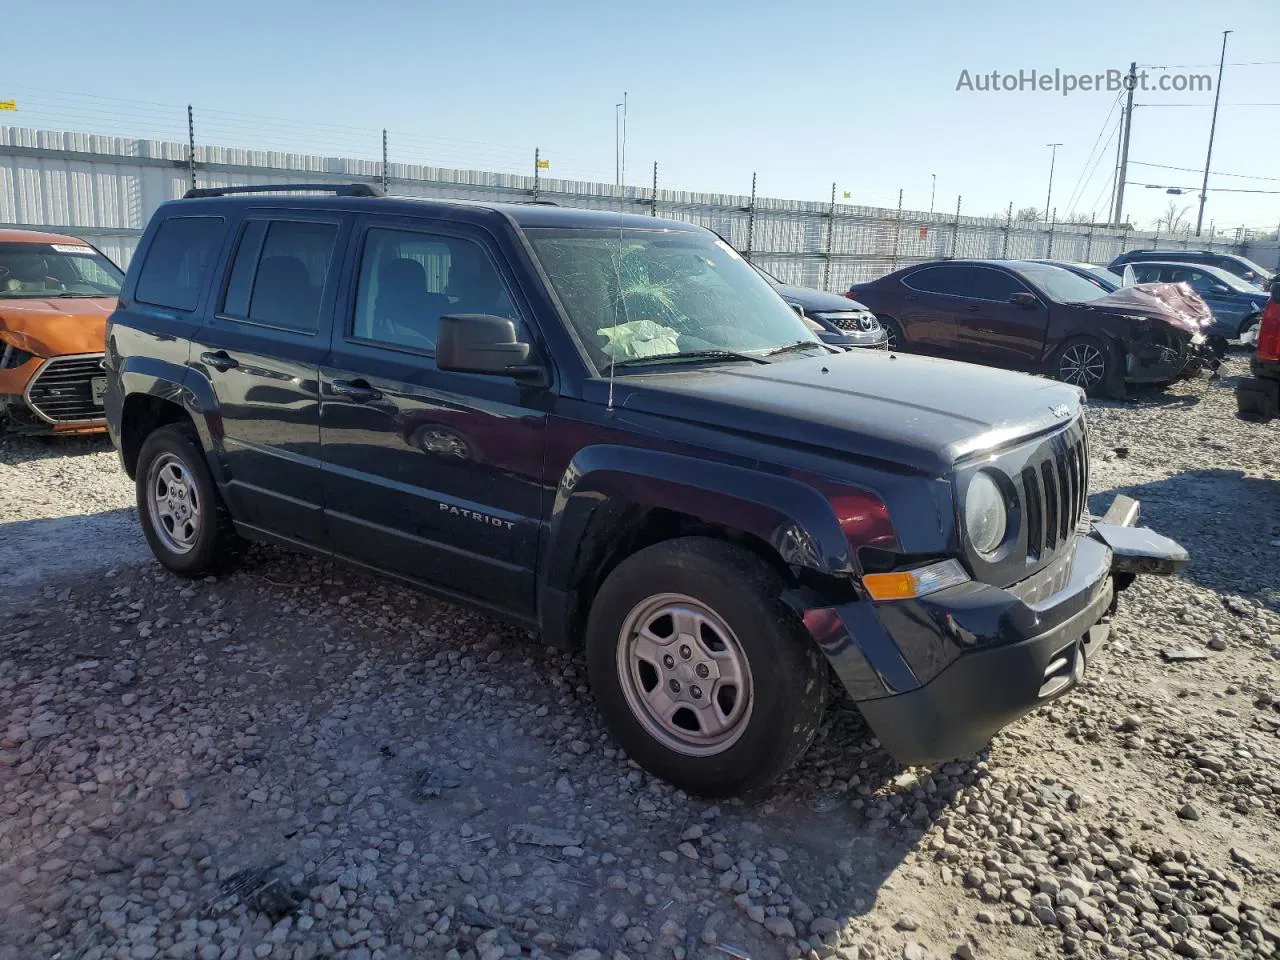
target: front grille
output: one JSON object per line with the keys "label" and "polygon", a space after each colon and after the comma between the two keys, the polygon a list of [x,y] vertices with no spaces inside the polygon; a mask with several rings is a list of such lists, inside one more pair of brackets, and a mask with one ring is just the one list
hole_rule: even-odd
{"label": "front grille", "polygon": [[827,319],[834,325],[842,330],[854,332],[867,332],[877,329],[878,323],[874,317],[850,313],[851,314],[838,314],[828,315]]}
{"label": "front grille", "polygon": [[99,420],[104,417],[103,407],[94,401],[93,380],[106,377],[102,367],[102,353],[54,358],[44,364],[30,382],[26,391],[27,404],[40,416],[52,423],[73,423]]}
{"label": "front grille", "polygon": [[1077,437],[1068,434],[1065,444],[1049,444],[1042,448],[1042,459],[1025,466],[1021,473],[1027,535],[1026,554],[1029,561],[1037,561],[1055,551],[1059,545],[1069,542],[1085,510],[1088,487],[1088,461],[1087,434],[1082,430]]}

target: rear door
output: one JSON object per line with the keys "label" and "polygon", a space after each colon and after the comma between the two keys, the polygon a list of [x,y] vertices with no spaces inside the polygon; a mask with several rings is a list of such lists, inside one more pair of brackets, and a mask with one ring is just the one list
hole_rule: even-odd
{"label": "rear door", "polygon": [[[956,352],[961,359],[1017,369],[1035,369],[1041,364],[1048,324],[1048,308],[1045,300],[1013,274],[997,268],[977,265],[956,267],[964,273],[962,278],[966,294],[960,306],[956,327]],[[1014,293],[1030,293],[1037,298],[1034,306],[1013,303]]]}
{"label": "rear door", "polygon": [[318,367],[330,346],[336,281],[335,258],[349,225],[344,215],[319,211],[255,209],[238,226],[223,285],[214,291],[213,315],[195,336],[190,365],[212,383],[218,401],[221,423],[220,447],[229,484],[225,492],[237,520],[285,539],[313,545],[325,545],[320,454]]}
{"label": "rear door", "polygon": [[336,550],[350,559],[527,617],[533,615],[535,569],[542,498],[540,481],[547,412],[553,392],[508,378],[441,371],[435,367],[435,332],[440,316],[453,313],[482,313],[506,316],[522,328],[530,312],[499,248],[484,229],[451,222],[370,218],[359,221],[331,355],[321,368],[320,420],[327,524]]}

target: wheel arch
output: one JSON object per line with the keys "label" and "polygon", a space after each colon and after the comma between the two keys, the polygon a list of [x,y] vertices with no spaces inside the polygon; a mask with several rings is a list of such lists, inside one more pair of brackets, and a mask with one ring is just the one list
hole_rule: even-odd
{"label": "wheel arch", "polygon": [[[135,478],[138,456],[146,437],[155,430],[170,423],[188,423],[195,429],[204,450],[210,450],[214,441],[214,430],[209,418],[216,418],[216,402],[209,384],[201,379],[191,384],[185,368],[145,358],[130,357],[120,371],[120,384],[123,397],[117,438],[123,466],[130,477]],[[208,458],[216,481],[221,478],[214,458]]]}
{"label": "wheel arch", "polygon": [[538,605],[543,634],[552,645],[571,647],[579,643],[593,596],[608,575],[622,560],[643,548],[665,540],[698,535],[735,542],[754,553],[794,584],[807,577],[847,581],[857,568],[853,550],[831,506],[820,492],[796,480],[673,454],[645,451],[638,462],[635,448],[594,448],[579,454],[560,485],[541,557]]}

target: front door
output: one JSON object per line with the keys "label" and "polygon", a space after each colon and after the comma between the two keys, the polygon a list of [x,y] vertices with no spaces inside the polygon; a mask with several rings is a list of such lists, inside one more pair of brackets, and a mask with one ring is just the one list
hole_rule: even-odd
{"label": "front door", "polygon": [[962,292],[960,267],[944,264],[923,267],[902,277],[900,322],[906,339],[912,350],[942,356],[952,356],[955,348],[956,322],[955,313],[958,294]]}
{"label": "front door", "polygon": [[1035,305],[1012,302],[1013,294],[1033,292],[1017,278],[1003,270],[982,266],[958,266],[963,273],[964,299],[958,304],[956,331],[956,355],[961,359],[1016,369],[1036,369],[1041,363],[1048,322],[1048,311],[1043,299],[1037,296]]}
{"label": "front door", "polygon": [[327,526],[336,551],[350,558],[457,595],[531,617],[534,609],[534,578],[542,497],[540,478],[550,391],[507,378],[439,371],[433,362],[438,318],[451,313],[486,313],[509,317],[521,327],[529,313],[496,245],[483,230],[416,220],[390,223],[383,219],[358,223],[353,279],[337,318],[332,352],[320,371],[320,422]]}
{"label": "front door", "polygon": [[274,535],[312,545],[325,544],[320,466],[318,367],[329,348],[336,281],[333,266],[345,226],[342,214],[263,210],[250,213],[240,224],[226,284],[212,293],[210,320],[195,334],[190,364],[210,381],[217,396],[222,435],[219,439],[228,483],[224,492],[237,519]]}

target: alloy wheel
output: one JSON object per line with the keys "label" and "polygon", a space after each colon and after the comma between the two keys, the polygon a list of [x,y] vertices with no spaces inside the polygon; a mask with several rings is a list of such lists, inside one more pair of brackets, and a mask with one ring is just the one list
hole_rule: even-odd
{"label": "alloy wheel", "polygon": [[1100,349],[1090,343],[1078,343],[1070,346],[1061,355],[1058,366],[1058,374],[1061,381],[1087,389],[1100,383],[1104,378],[1106,370],[1105,357]]}

